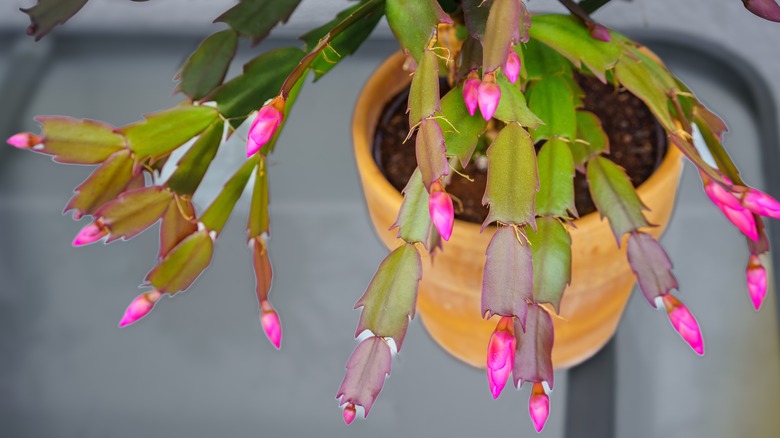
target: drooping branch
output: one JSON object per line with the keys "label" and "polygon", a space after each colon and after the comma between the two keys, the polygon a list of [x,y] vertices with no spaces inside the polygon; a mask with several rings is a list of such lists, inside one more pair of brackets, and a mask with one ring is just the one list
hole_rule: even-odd
{"label": "drooping branch", "polygon": [[588,14],[592,14],[612,0],[583,0],[579,2],[578,6],[584,11]]}

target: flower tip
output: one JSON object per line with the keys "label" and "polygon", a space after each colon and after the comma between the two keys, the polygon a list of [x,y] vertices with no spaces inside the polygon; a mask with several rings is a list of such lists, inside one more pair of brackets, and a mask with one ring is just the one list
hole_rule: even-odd
{"label": "flower tip", "polygon": [[501,92],[497,84],[490,82],[483,82],[479,85],[478,92],[478,105],[484,119],[488,122],[494,116],[500,100]]}
{"label": "flower tip", "polygon": [[694,316],[684,304],[671,295],[667,294],[663,296],[663,302],[666,308],[668,317],[673,327],[688,345],[700,356],[704,356],[704,344],[702,334],[698,324]]}
{"label": "flower tip", "polygon": [[108,229],[96,222],[94,222],[82,228],[73,241],[71,246],[78,247],[90,244],[98,241],[108,234]]}
{"label": "flower tip", "polygon": [[127,308],[119,324],[120,328],[130,325],[138,321],[148,315],[162,295],[162,293],[156,290],[151,291],[137,296],[130,304]]}
{"label": "flower tip", "polygon": [[469,113],[472,117],[475,114],[478,107],[478,90],[480,83],[479,79],[475,78],[469,78],[464,81],[463,88],[463,94],[464,102]]}
{"label": "flower tip", "polygon": [[451,196],[443,191],[440,184],[436,183],[432,187],[429,199],[429,213],[432,221],[437,231],[445,241],[449,240],[452,234],[454,221],[454,208]]}
{"label": "flower tip", "polygon": [[41,142],[40,138],[32,134],[28,133],[19,133],[12,136],[5,141],[12,146],[21,149],[30,148]]}
{"label": "flower tip", "polygon": [[350,403],[348,403],[345,407],[343,411],[343,418],[346,424],[348,425],[352,423],[355,419],[357,414],[356,409],[354,404]]}
{"label": "flower tip", "polygon": [[590,26],[590,32],[591,36],[597,40],[604,42],[611,42],[611,36],[608,29],[604,26],[600,24],[594,24]]}
{"label": "flower tip", "polygon": [[282,329],[278,313],[273,309],[268,301],[264,301],[261,305],[262,310],[261,323],[264,331],[267,337],[274,347],[279,350],[281,346],[282,334]]}
{"label": "flower tip", "polygon": [[534,383],[531,396],[529,400],[529,414],[535,429],[539,434],[544,428],[549,415],[550,409],[550,403],[549,396],[545,393],[541,383]]}

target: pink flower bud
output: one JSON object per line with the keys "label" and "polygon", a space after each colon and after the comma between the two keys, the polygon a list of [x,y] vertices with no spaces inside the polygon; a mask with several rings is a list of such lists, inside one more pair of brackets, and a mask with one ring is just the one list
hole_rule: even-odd
{"label": "pink flower bud", "polygon": [[746,209],[741,207],[736,209],[723,205],[720,208],[723,213],[729,221],[741,231],[747,237],[754,241],[758,241],[759,239],[758,230],[753,213]]}
{"label": "pink flower bud", "polygon": [[471,77],[464,81],[463,88],[463,97],[468,111],[471,116],[474,115],[478,106],[478,89],[481,83],[479,79]]}
{"label": "pink flower bud", "polygon": [[259,151],[263,146],[269,142],[276,132],[284,117],[281,109],[277,108],[280,102],[283,110],[284,101],[278,98],[270,103],[262,107],[258,112],[250,128],[247,143],[247,157],[250,157]]}
{"label": "pink flower bud", "polygon": [[108,234],[108,229],[98,221],[96,221],[84,227],[77,235],[71,244],[75,247],[87,245],[96,242],[100,240]]}
{"label": "pink flower bud", "polygon": [[723,206],[727,206],[733,209],[739,209],[743,207],[735,196],[720,185],[702,174],[702,178],[704,182],[704,191],[715,205],[722,209]]}
{"label": "pink flower bud", "polygon": [[608,29],[604,26],[600,24],[594,23],[589,23],[588,26],[591,35],[594,39],[605,42],[611,42],[611,36]]}
{"label": "pink flower bud", "polygon": [[750,188],[745,194],[742,199],[742,205],[747,209],[754,213],[762,216],[780,219],[780,202],[769,195],[760,191]]}
{"label": "pink flower bud", "polygon": [[518,78],[521,68],[521,61],[518,55],[514,50],[510,49],[503,71],[505,75],[510,82],[514,84]]}
{"label": "pink flower bud", "polygon": [[513,367],[516,348],[516,341],[513,328],[514,324],[513,317],[504,316],[499,321],[489,341],[486,365],[489,387],[494,398],[496,400],[505,386]]}
{"label": "pink flower bud", "polygon": [[261,304],[261,323],[265,333],[269,340],[277,350],[280,349],[282,336],[282,327],[277,313],[268,300],[264,300]]}
{"label": "pink flower bud", "polygon": [[429,197],[429,213],[432,221],[438,232],[445,241],[449,240],[452,234],[454,219],[454,209],[452,200],[449,194],[445,192],[440,182],[436,181],[431,185],[431,189]]}
{"label": "pink flower bud", "polygon": [[355,419],[357,414],[356,411],[355,405],[351,403],[348,403],[345,407],[343,411],[343,418],[344,420],[347,425],[351,424]]}
{"label": "pink flower bud", "polygon": [[692,314],[685,305],[673,296],[669,294],[664,294],[662,298],[665,307],[671,324],[678,333],[691,347],[698,355],[704,355],[704,345],[702,335],[698,323]]}
{"label": "pink flower bud", "polygon": [[500,89],[497,84],[493,82],[484,81],[479,85],[478,92],[478,105],[484,119],[488,121],[493,117],[500,101],[501,93]]}
{"label": "pink flower bud", "polygon": [[549,416],[550,408],[550,402],[549,397],[544,390],[542,383],[534,383],[531,396],[529,400],[529,414],[532,420],[534,427],[537,432],[541,432],[543,429]]}
{"label": "pink flower bud", "polygon": [[755,309],[758,310],[761,306],[766,295],[767,289],[767,282],[766,271],[757,255],[752,255],[751,254],[746,272],[747,284],[750,297]]}
{"label": "pink flower bud", "polygon": [[12,146],[21,149],[30,148],[36,145],[41,143],[41,138],[35,135],[28,133],[19,133],[14,135],[7,139],[7,143]]}
{"label": "pink flower bud", "polygon": [[162,293],[156,290],[151,291],[137,296],[130,304],[127,308],[119,324],[119,327],[123,327],[132,324],[145,317],[153,308],[162,295]]}

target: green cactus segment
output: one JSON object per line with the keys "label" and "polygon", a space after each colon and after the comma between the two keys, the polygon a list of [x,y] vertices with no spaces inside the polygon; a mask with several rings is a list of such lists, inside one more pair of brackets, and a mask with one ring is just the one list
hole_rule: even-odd
{"label": "green cactus segment", "polygon": [[136,154],[138,159],[150,157],[160,157],[165,156],[205,130],[217,119],[218,113],[215,108],[207,106],[200,106],[184,105],[145,116],[145,120],[122,128],[119,131],[126,136],[129,148]]}
{"label": "green cactus segment", "polygon": [[524,58],[528,61],[523,62],[521,73],[525,72],[526,77],[528,81],[535,81],[550,76],[555,75],[568,74],[572,68],[572,64],[565,57],[548,46],[533,38],[531,38],[523,47]]}
{"label": "green cactus segment", "polygon": [[128,240],[150,227],[162,217],[173,198],[173,193],[159,186],[152,186],[134,190],[123,193],[116,199],[104,205],[95,214],[109,230],[108,242],[121,238]]}
{"label": "green cactus segment", "polygon": [[162,221],[160,229],[160,244],[158,258],[161,260],[175,247],[188,236],[197,231],[197,225],[195,221],[195,211],[191,201],[182,197],[172,199],[167,209],[162,217]]}
{"label": "green cactus segment", "polygon": [[539,185],[536,158],[533,142],[528,132],[519,125],[512,123],[503,128],[487,151],[488,165],[486,190],[482,201],[483,205],[489,205],[489,212],[488,216],[483,224],[483,228],[495,221],[507,224],[530,224],[535,228],[535,219],[534,201]]}
{"label": "green cactus segment", "polygon": [[483,74],[495,71],[503,66],[513,45],[520,42],[519,28],[520,24],[520,0],[493,0],[487,19],[483,43]]}
{"label": "green cactus segment", "polygon": [[397,219],[391,229],[398,227],[398,237],[409,243],[421,242],[429,249],[428,244],[431,227],[431,221],[428,209],[428,200],[429,196],[423,182],[420,170],[416,169],[412,175],[403,191],[404,197]]}
{"label": "green cactus segment", "polygon": [[356,337],[365,330],[369,330],[377,336],[393,338],[400,352],[410,318],[414,318],[416,300],[419,282],[422,276],[422,266],[420,254],[414,245],[408,243],[401,246],[388,255],[380,265],[365,293],[356,304],[355,308],[363,308],[356,333]]}
{"label": "green cactus segment", "polygon": [[326,24],[307,33],[299,38],[306,43],[306,50],[310,52],[316,49],[323,39],[329,37],[332,29],[357,14],[364,15],[360,20],[346,28],[343,32],[333,38],[327,43],[327,47],[322,50],[312,62],[310,68],[315,72],[315,81],[325,75],[345,57],[354,53],[371,34],[383,15],[384,0],[363,0],[357,4],[340,12],[335,18]]}
{"label": "green cactus segment", "polygon": [[422,56],[421,62],[413,76],[409,96],[409,125],[414,128],[425,118],[433,116],[436,112],[440,112],[440,95],[438,69],[438,56],[431,50],[426,50]]}
{"label": "green cactus segment", "polygon": [[235,55],[238,44],[238,35],[232,30],[225,30],[216,33],[206,38],[187,60],[181,70],[179,88],[184,94],[195,100],[199,100],[205,97],[213,90],[222,83],[232,60]]}
{"label": "green cactus segment", "polygon": [[647,209],[640,199],[624,170],[605,157],[598,156],[591,159],[587,165],[587,177],[590,187],[591,196],[602,217],[607,217],[619,246],[623,235],[650,225],[642,212]]}
{"label": "green cactus segment", "polygon": [[126,147],[126,142],[123,136],[114,132],[114,127],[99,121],[74,119],[69,117],[51,116],[42,116],[35,119],[42,125],[43,148],[35,151],[51,155],[55,161],[68,164],[98,164],[103,162],[114,153]]}
{"label": "green cactus segment", "polygon": [[543,145],[538,154],[539,190],[536,194],[536,214],[563,217],[577,216],[574,200],[574,189],[573,180],[575,172],[574,162],[570,148],[564,141],[557,139],[550,139]]}
{"label": "green cactus segment", "polygon": [[564,225],[557,219],[550,217],[537,218],[537,230],[526,229],[531,248],[533,264],[533,300],[538,303],[550,303],[555,307],[556,312],[560,312],[560,302],[566,286],[571,283],[571,265],[572,261],[571,238]]}
{"label": "green cactus segment", "polygon": [[574,95],[566,80],[561,76],[548,76],[541,80],[533,82],[529,89],[529,108],[544,123],[531,131],[535,142],[554,137],[566,138],[572,140],[576,138],[576,110],[574,106]]}
{"label": "green cactus segment", "polygon": [[238,127],[250,113],[259,109],[265,101],[276,96],[290,72],[296,67],[305,54],[301,49],[290,47],[269,51],[255,58],[244,66],[243,73],[220,86],[209,95],[206,100],[215,101],[220,112],[225,118],[230,119],[230,123],[233,128]]}
{"label": "green cactus segment", "polygon": [[286,22],[299,4],[301,0],[240,0],[239,3],[221,15],[214,21],[226,23],[240,35],[251,38],[255,44],[263,40],[277,24]]}
{"label": "green cactus segment", "polygon": [[577,140],[569,143],[575,166],[583,170],[586,163],[591,157],[604,153],[609,153],[609,141],[607,136],[603,129],[600,119],[594,114],[588,111],[581,110],[576,112],[577,134]]}
{"label": "green cactus segment", "polygon": [[220,118],[207,128],[199,138],[178,162],[176,169],[165,184],[178,194],[183,195],[192,195],[196,190],[202,181],[210,165],[218,150],[222,140],[224,129],[224,123]]}
{"label": "green cactus segment", "polygon": [[418,64],[421,60],[424,52],[432,38],[436,35],[438,24],[443,23],[452,24],[452,20],[441,8],[436,0],[386,0],[386,14],[389,25],[404,51],[411,55]]}
{"label": "green cactus segment", "polygon": [[219,234],[244,191],[246,185],[259,161],[259,157],[256,155],[246,160],[246,161],[227,182],[217,197],[208,208],[200,219],[203,224],[208,230],[213,231]]}
{"label": "green cactus segment", "polygon": [[[738,169],[718,138],[718,134],[713,129],[713,122],[706,120],[697,114],[694,119],[694,121],[717,165],[718,169],[722,172],[735,184],[744,185]],[[714,128],[718,129],[717,123]]]}
{"label": "green cactus segment", "polygon": [[269,225],[270,221],[269,210],[269,190],[267,169],[265,157],[260,159],[256,169],[255,178],[248,223],[248,232],[250,239],[269,232]]}
{"label": "green cactus segment", "polygon": [[113,154],[100,166],[80,185],[75,189],[75,193],[66,207],[64,211],[77,210],[76,217],[93,213],[106,203],[114,199],[125,190],[133,177],[133,169],[134,163],[130,150],[122,150]]}
{"label": "green cactus segment", "polygon": [[557,51],[579,68],[583,65],[602,81],[606,81],[606,71],[614,66],[620,58],[622,51],[621,47],[616,38],[609,42],[599,41],[592,37],[587,27],[575,17],[563,15],[537,15],[532,18],[531,37],[540,41]]}
{"label": "green cactus segment", "polygon": [[512,84],[505,77],[497,76],[496,81],[501,91],[501,98],[495,113],[494,117],[506,123],[516,122],[523,126],[533,129],[537,128],[543,123],[538,116],[530,109],[522,92],[518,84]]}
{"label": "green cactus segment", "polygon": [[479,114],[469,115],[462,94],[462,84],[447,93],[441,100],[441,112],[444,119],[436,119],[444,134],[447,155],[457,157],[464,169],[471,159],[480,137],[486,128],[487,123]]}
{"label": "green cactus segment", "polygon": [[446,155],[446,151],[443,132],[437,121],[427,118],[421,122],[416,139],[416,158],[424,186],[429,192],[432,183],[449,174],[449,164]]}
{"label": "green cactus segment", "polygon": [[203,271],[207,268],[211,261],[213,253],[213,240],[206,229],[189,235],[171,250],[164,258],[147,276],[146,280],[154,287],[161,292],[168,293],[172,295],[188,288]]}
{"label": "green cactus segment", "polygon": [[637,59],[627,56],[623,56],[615,68],[615,74],[620,83],[633,94],[642,100],[649,108],[667,132],[673,132],[677,129],[671,115],[669,108],[669,93],[657,85],[651,70],[647,68],[647,64]]}

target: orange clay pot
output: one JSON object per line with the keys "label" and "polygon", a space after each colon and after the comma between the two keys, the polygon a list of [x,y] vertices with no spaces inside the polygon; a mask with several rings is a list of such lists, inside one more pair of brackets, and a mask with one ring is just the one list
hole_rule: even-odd
{"label": "orange clay pot", "polygon": [[[618,248],[607,220],[602,220],[597,213],[592,213],[574,221],[574,227],[568,227],[572,240],[572,282],[563,295],[559,317],[554,317],[555,339],[552,357],[554,365],[559,368],[571,367],[584,361],[601,349],[613,335],[635,281],[625,256],[625,242]],[[424,273],[418,294],[417,309],[424,325],[435,340],[452,355],[475,367],[484,367],[488,341],[498,317],[486,321],[480,315],[482,275],[486,249],[496,227],[490,227],[480,234],[480,225],[456,219],[452,237],[444,246],[444,251],[435,255],[435,264],[424,254]],[[410,83],[410,74],[403,70],[404,56],[399,52],[384,62],[367,83],[358,99],[353,121],[353,133],[356,159],[370,216],[378,235],[388,248],[396,248],[400,243],[395,231],[388,230],[395,221],[403,197],[383,176],[373,158],[372,151],[375,127],[385,104]],[[664,230],[671,214],[682,167],[682,154],[671,146],[660,166],[652,176],[638,188],[638,194],[651,211],[645,212],[649,222],[659,226],[646,230],[657,238]]]}

